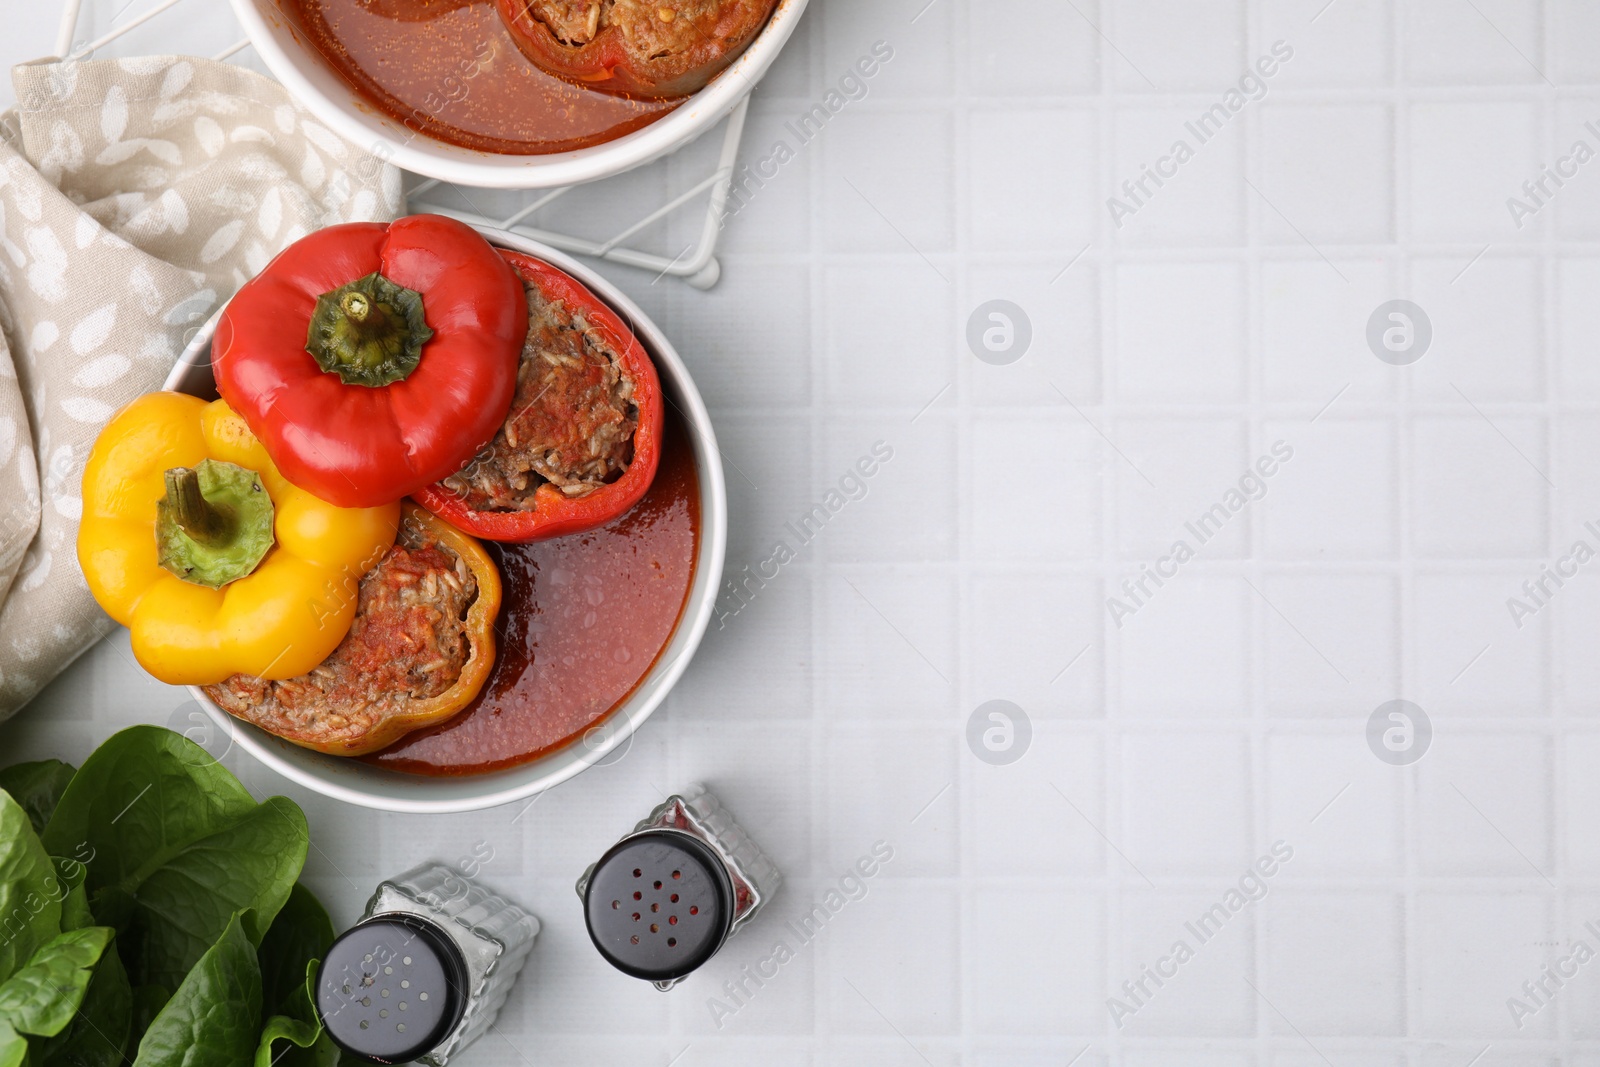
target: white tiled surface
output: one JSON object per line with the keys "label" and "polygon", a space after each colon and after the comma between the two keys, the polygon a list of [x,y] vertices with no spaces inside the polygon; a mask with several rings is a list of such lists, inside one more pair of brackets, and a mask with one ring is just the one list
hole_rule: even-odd
{"label": "white tiled surface", "polygon": [[[1600,1066],[1600,963],[1590,963],[1519,1030],[1506,1004],[1600,919],[1600,600],[1593,562],[1518,628],[1505,602],[1600,520],[1600,161],[1589,163],[1519,231],[1504,202],[1582,138],[1600,111],[1599,13],[1585,0],[818,0],[755,103],[745,153],[755,159],[881,38],[896,58],[728,227],[723,284],[709,295],[608,267],[676,340],[698,374],[731,461],[732,567],[753,564],[880,439],[895,456],[753,603],[712,633],[685,681],[620,762],[588,773],[522,810],[405,820],[339,808],[235,761],[255,790],[291,792],[308,810],[318,843],[307,876],[347,921],[381,872],[491,844],[486,880],[537,909],[547,932],[501,1029],[463,1064],[1084,1065],[1219,1067]],[[709,780],[790,875],[772,911],[696,978],[666,997],[608,972],[585,942],[570,884],[582,867],[671,787]],[[120,723],[184,721],[183,697],[142,677],[113,638],[0,731],[5,756],[81,755]],[[1253,500],[1120,627],[1106,606],[1280,440],[1294,450]],[[1295,55],[1119,229],[1105,200],[1165,153],[1279,39]],[[1017,302],[1033,323],[1032,350],[1009,367],[978,362],[964,340],[972,310],[993,298]],[[1369,713],[1402,696],[1431,715],[1434,746],[1412,767],[1381,763],[1364,740]],[[1369,314],[1400,296],[1427,309],[1434,346],[1409,368],[1379,362],[1364,340]],[[565,202],[571,226],[684,184],[712,145]],[[1026,757],[991,767],[968,750],[967,718],[989,699],[1013,700],[1032,721]],[[786,929],[881,839],[896,858],[806,946]],[[1295,854],[1204,944],[1188,929],[1281,839]],[[719,1029],[707,1002],[782,939],[796,955]],[[1183,940],[1194,953],[1118,1026],[1106,1002]],[[49,50],[53,19],[30,7],[4,49],[13,60]],[[235,33],[221,13],[182,26],[196,52],[220,49]],[[686,219],[657,236],[669,256],[692,236]],[[94,33],[123,0],[90,0]],[[153,25],[129,50],[170,47]]]}

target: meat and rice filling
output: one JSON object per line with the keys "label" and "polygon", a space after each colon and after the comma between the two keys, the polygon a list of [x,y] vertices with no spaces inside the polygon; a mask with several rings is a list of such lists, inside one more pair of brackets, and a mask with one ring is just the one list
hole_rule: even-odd
{"label": "meat and rice filling", "polygon": [[540,22],[544,23],[557,38],[567,45],[580,46],[591,41],[598,32],[601,18],[605,5],[599,0],[535,0],[530,5],[530,11]]}
{"label": "meat and rice filling", "polygon": [[205,689],[210,698],[231,714],[291,740],[319,744],[362,738],[385,720],[410,713],[414,704],[439,696],[456,684],[472,652],[465,619],[478,591],[477,580],[465,561],[445,544],[430,539],[412,523],[404,523],[396,544],[359,583],[357,615],[347,636],[327,660],[303,676],[274,682],[240,674]]}
{"label": "meat and rice filling", "polygon": [[632,54],[642,58],[656,59],[685,52],[705,40],[708,27],[715,27],[727,8],[746,0],[682,0],[531,0],[530,13],[546,25],[555,37],[569,46],[580,47],[589,43],[604,29],[615,26]]}
{"label": "meat and rice filling", "polygon": [[581,497],[620,477],[631,461],[638,418],[631,379],[621,372],[619,356],[580,311],[544,297],[535,285],[526,284],[530,328],[519,369],[517,387],[510,414],[492,441],[465,467],[442,483],[474,511],[534,510],[536,490],[548,483],[570,497]]}

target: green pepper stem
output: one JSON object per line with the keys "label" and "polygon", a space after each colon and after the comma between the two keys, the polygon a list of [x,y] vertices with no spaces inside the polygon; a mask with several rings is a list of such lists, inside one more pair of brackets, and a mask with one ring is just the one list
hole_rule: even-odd
{"label": "green pepper stem", "polygon": [[319,296],[308,326],[306,349],[323,371],[335,374],[347,385],[382,387],[405,379],[419,364],[423,348],[434,334],[427,325],[422,296],[374,272]]}
{"label": "green pepper stem", "polygon": [[371,303],[364,294],[352,291],[343,295],[340,301],[341,309],[348,318],[356,323],[365,323],[371,312]]}
{"label": "green pepper stem", "polygon": [[165,501],[171,509],[174,520],[187,536],[197,543],[209,547],[217,547],[229,539],[229,525],[226,514],[206,500],[202,494],[198,474],[193,468],[179,467],[165,471],[166,496]]}
{"label": "green pepper stem", "polygon": [[257,473],[234,464],[207,458],[193,468],[177,467],[164,471],[166,495],[157,502],[154,528],[158,564],[179,579],[216,590],[253,572],[274,544],[274,506]]}

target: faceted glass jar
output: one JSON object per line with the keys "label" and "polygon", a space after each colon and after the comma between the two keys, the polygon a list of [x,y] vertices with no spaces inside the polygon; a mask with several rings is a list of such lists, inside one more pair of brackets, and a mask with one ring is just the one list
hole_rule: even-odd
{"label": "faceted glass jar", "polygon": [[[445,865],[427,863],[379,885],[360,922],[337,941],[318,979],[318,1011],[341,1046],[384,1062],[415,1062],[430,1067],[442,1067],[492,1026],[534,944],[541,925],[535,917]],[[446,1011],[435,1032],[411,1031],[427,1047],[405,1046],[403,1056],[396,1051],[409,1019],[435,1019]],[[367,946],[364,937],[383,947],[397,939],[415,950]],[[380,1053],[371,1042],[389,1040]],[[415,1006],[405,1015],[407,998]]]}
{"label": "faceted glass jar", "polygon": [[[781,884],[781,873],[715,796],[701,786],[668,798],[583,873],[575,888],[584,904],[591,938],[606,959],[625,973],[651,980],[660,990],[670,989],[719,950],[726,939],[751,920]],[[715,912],[721,927],[713,936],[684,940],[699,949],[680,968],[671,967],[657,940],[674,945],[673,927],[659,927],[657,907],[665,900],[678,902],[673,880],[687,874],[686,890],[695,882],[708,882],[696,899]],[[645,872],[649,861],[637,857],[650,855],[653,848],[666,862],[658,879]],[[606,899],[590,900],[590,887],[603,888]],[[666,871],[673,856],[681,857],[681,870]],[[619,935],[636,927],[639,932],[630,938]],[[672,913],[665,918],[677,925],[680,916]],[[636,887],[627,879],[630,873],[639,880]]]}

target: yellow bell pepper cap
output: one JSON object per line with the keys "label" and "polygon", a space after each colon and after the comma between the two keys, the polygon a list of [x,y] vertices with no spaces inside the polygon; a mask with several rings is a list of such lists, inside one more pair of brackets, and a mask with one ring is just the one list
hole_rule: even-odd
{"label": "yellow bell pepper cap", "polygon": [[[183,394],[160,392],[139,397],[116,414],[98,438],[85,468],[78,557],[91,592],[111,617],[130,629],[135,657],[156,677],[170,684],[213,684],[240,673],[275,680],[299,676],[323,661],[347,634],[355,616],[357,583],[394,543],[400,520],[400,502],[373,508],[345,509],[325,502],[284,480],[244,421],[221,400],[209,403]],[[254,571],[216,590],[190,582],[164,569],[157,560],[156,506],[166,493],[165,472],[173,467],[193,467],[207,459],[229,462],[256,472],[274,504],[274,544]]]}

